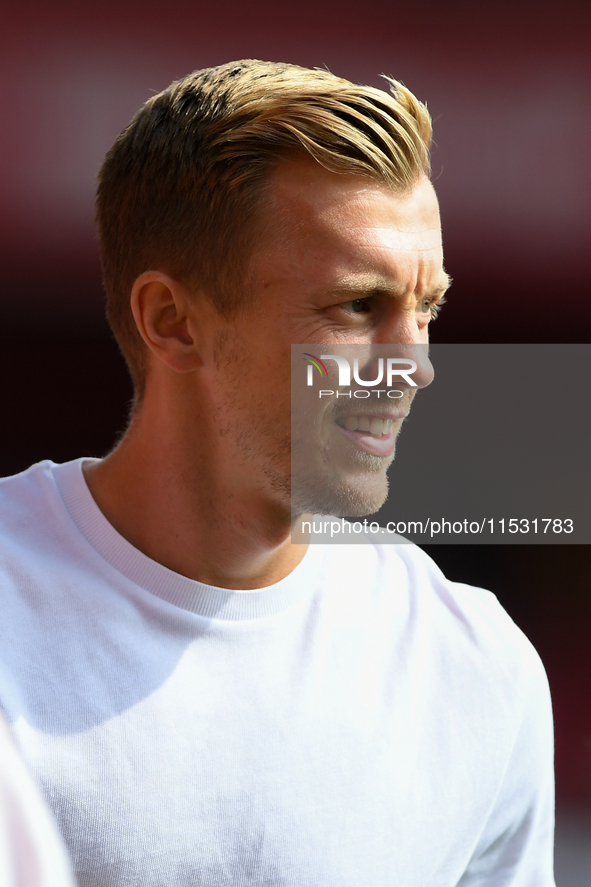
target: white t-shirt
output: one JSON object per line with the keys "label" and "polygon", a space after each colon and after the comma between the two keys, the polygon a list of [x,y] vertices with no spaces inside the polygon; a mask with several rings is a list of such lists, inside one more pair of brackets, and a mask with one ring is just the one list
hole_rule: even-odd
{"label": "white t-shirt", "polygon": [[0,483],[0,700],[30,767],[35,771],[66,840],[80,887],[498,887],[551,887],[553,813],[552,728],[548,684],[537,653],[489,592],[447,581],[433,562],[415,545],[312,545],[294,572],[276,585],[253,591],[233,591],[207,586],[174,573],[136,550],[114,530],[94,503],[82,476],[82,460],[58,466],[45,462]]}

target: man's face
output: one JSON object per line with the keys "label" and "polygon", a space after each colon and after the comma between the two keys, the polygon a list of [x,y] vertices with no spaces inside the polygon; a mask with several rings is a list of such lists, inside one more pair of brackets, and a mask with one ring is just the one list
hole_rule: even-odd
{"label": "man's face", "polygon": [[[254,257],[253,292],[256,304],[227,323],[221,323],[216,335],[215,375],[211,377],[210,396],[222,454],[240,487],[251,486],[253,495],[270,497],[278,506],[291,507],[291,344],[380,346],[396,342],[405,345],[428,344],[428,324],[448,282],[442,267],[442,249],[438,205],[431,183],[424,177],[411,193],[399,196],[369,178],[331,174],[312,160],[299,159],[281,163],[272,175],[262,219],[262,232]],[[387,468],[393,459],[395,438],[410,407],[414,389],[406,388],[402,399],[385,404],[365,401],[345,406],[324,400],[314,421],[313,447],[307,430],[294,434],[294,512],[309,511],[348,515],[373,513],[387,497]],[[363,430],[373,418],[382,418],[382,433]]]}

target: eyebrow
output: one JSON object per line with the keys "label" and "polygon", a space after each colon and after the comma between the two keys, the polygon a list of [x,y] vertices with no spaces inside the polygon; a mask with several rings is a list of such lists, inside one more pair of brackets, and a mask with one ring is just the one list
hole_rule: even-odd
{"label": "eyebrow", "polygon": [[[396,285],[391,279],[373,275],[357,275],[340,279],[335,285],[324,290],[321,294],[332,295],[338,294],[362,296],[366,298],[374,294],[385,294],[400,297],[404,296],[406,288],[400,285]],[[444,271],[437,283],[423,294],[422,298],[441,295],[447,291],[452,283],[452,278]]]}

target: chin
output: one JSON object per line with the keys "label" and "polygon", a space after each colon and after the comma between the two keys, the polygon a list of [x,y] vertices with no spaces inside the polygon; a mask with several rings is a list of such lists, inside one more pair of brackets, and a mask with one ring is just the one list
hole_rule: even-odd
{"label": "chin", "polygon": [[388,497],[388,478],[384,471],[378,473],[348,478],[310,475],[292,478],[292,514],[314,513],[339,517],[363,517],[373,514],[379,510]]}

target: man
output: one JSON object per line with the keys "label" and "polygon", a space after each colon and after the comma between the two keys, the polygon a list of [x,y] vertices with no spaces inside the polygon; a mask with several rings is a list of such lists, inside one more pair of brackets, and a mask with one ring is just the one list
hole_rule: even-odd
{"label": "man", "polygon": [[382,416],[378,435],[367,414],[335,416],[326,433],[338,449],[341,468],[327,480],[320,467],[291,503],[290,346],[296,344],[422,347],[446,286],[437,201],[428,177],[429,116],[422,104],[394,81],[391,94],[293,66],[246,60],[194,73],[147,102],[117,140],[99,173],[98,220],[109,317],[134,381],[136,395],[129,431],[107,459],[40,465],[2,483],[3,618],[0,698],[22,749],[41,780],[64,834],[81,887],[121,885],[313,885],[317,887],[447,885],[550,885],[553,807],[551,716],[545,675],[535,652],[489,593],[450,583],[418,548],[410,545],[322,547],[291,544],[291,526],[305,510],[365,514],[378,508],[387,493],[386,467],[412,396]]}

